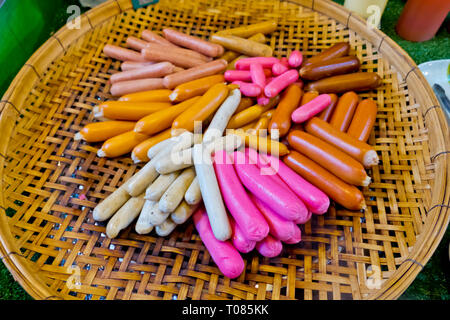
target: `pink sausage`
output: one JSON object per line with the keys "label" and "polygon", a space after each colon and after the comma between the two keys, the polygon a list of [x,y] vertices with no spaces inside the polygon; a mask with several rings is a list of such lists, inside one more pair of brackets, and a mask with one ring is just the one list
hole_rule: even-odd
{"label": "pink sausage", "polygon": [[278,256],[281,252],[283,248],[281,241],[269,235],[264,239],[256,244],[256,248],[260,254],[266,257],[271,258]]}
{"label": "pink sausage", "polygon": [[213,233],[204,207],[200,207],[193,215],[193,221],[201,239],[213,260],[224,275],[230,278],[236,278],[242,273],[245,267],[245,263],[239,253],[230,241],[221,241],[216,239]]}
{"label": "pink sausage", "polygon": [[232,231],[232,236],[231,240],[233,245],[239,252],[243,253],[247,253],[251,251],[255,248],[256,242],[257,241],[252,240],[248,240],[245,236],[243,232],[236,223],[233,219],[230,219],[230,223]]}
{"label": "pink sausage", "polygon": [[329,197],[322,191],[307,181],[299,175],[278,158],[264,154],[260,154],[260,157],[271,163],[271,166],[277,169],[277,174],[290,188],[304,203],[312,213],[319,214],[323,214],[327,211],[330,204]]}
{"label": "pink sausage", "polygon": [[233,84],[237,84],[239,87],[241,92],[244,96],[251,97],[256,97],[260,95],[262,91],[261,87],[255,84],[241,81],[234,81]]}
{"label": "pink sausage", "polygon": [[296,224],[304,224],[310,220],[312,216],[312,212],[310,211],[308,211],[308,215],[304,218],[303,217],[300,219],[296,219],[298,220],[292,221]]}
{"label": "pink sausage", "polygon": [[113,74],[110,78],[111,83],[116,83],[122,81],[150,78],[158,78],[163,77],[174,72],[174,66],[169,62],[161,62],[159,63],[153,64],[136,69],[120,72]]}
{"label": "pink sausage", "polygon": [[267,84],[264,90],[265,95],[270,98],[274,97],[284,89],[291,84],[298,80],[299,76],[298,70],[292,69],[274,78],[271,82]]}
{"label": "pink sausage", "polygon": [[106,44],[103,49],[104,54],[109,57],[119,60],[126,61],[131,61],[146,62],[147,60],[143,57],[142,57],[141,53],[134,50],[132,50],[118,46],[109,44]]}
{"label": "pink sausage", "polygon": [[231,157],[224,151],[217,151],[214,155],[214,167],[221,192],[225,203],[229,211],[247,239],[250,240],[259,241],[265,238],[269,232],[269,226],[264,217],[249,197],[236,174]]}
{"label": "pink sausage", "polygon": [[238,70],[249,70],[252,63],[256,63],[261,64],[263,68],[267,68],[271,69],[274,63],[280,62],[277,58],[273,57],[248,57],[250,58],[245,58],[238,60],[235,64],[235,69]]}
{"label": "pink sausage", "polygon": [[110,91],[113,96],[121,96],[126,94],[144,91],[152,90],[161,89],[165,88],[163,84],[163,79],[159,78],[152,78],[148,79],[142,79],[123,81],[115,83],[111,85]]}
{"label": "pink sausage", "polygon": [[149,61],[145,62],[129,61],[124,61],[121,65],[121,70],[124,71],[128,71],[134,69],[140,68],[155,64],[156,62]]}
{"label": "pink sausage", "polygon": [[251,76],[249,71],[245,70],[227,70],[226,72],[225,70],[224,76],[225,80],[229,82],[238,81],[251,81]]}
{"label": "pink sausage", "polygon": [[262,92],[257,98],[257,104],[263,106],[267,105],[270,101],[270,98],[266,97]]}
{"label": "pink sausage", "polygon": [[252,63],[250,66],[250,71],[252,82],[262,88],[264,88],[266,84],[266,77],[262,65],[257,63]]}
{"label": "pink sausage", "polygon": [[284,65],[284,66],[288,68],[290,67],[289,65],[288,58],[284,57],[283,56],[280,60],[280,63]]}
{"label": "pink sausage", "polygon": [[301,229],[297,226],[295,226],[294,231],[295,229],[294,235],[289,239],[282,242],[285,242],[287,244],[295,244],[300,242],[301,240]]}
{"label": "pink sausage", "polygon": [[313,117],[329,106],[332,100],[330,95],[326,94],[322,94],[309,102],[296,109],[291,116],[292,120],[297,123],[301,123],[306,121]]}
{"label": "pink sausage", "polygon": [[289,56],[288,61],[289,66],[293,68],[297,68],[298,67],[302,64],[303,60],[303,56],[301,52],[297,50],[293,50]]}
{"label": "pink sausage", "polygon": [[283,241],[287,240],[293,237],[294,235],[296,224],[293,222],[285,219],[276,213],[271,209],[263,202],[257,198],[253,195],[249,195],[251,199],[260,211],[264,216],[269,225],[270,231],[269,231],[271,235],[280,240]]}
{"label": "pink sausage", "polygon": [[307,209],[298,197],[290,190],[283,188],[269,176],[263,175],[260,174],[260,169],[254,164],[250,164],[244,153],[236,150],[233,154],[234,158],[234,165],[239,178],[246,188],[258,198],[269,206],[273,210],[281,216],[289,220],[296,220],[301,216],[307,214]]}
{"label": "pink sausage", "polygon": [[289,68],[284,65],[280,62],[281,63],[275,63],[272,67],[272,71],[273,75],[278,76],[289,70]]}

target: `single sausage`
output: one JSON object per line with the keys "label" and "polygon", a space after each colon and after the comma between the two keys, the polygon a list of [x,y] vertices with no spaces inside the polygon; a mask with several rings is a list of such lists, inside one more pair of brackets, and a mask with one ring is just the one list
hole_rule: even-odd
{"label": "single sausage", "polygon": [[130,48],[140,52],[142,49],[146,47],[149,43],[149,42],[138,38],[133,36],[128,36],[126,41],[126,45]]}
{"label": "single sausage", "polygon": [[377,73],[369,72],[356,72],[352,73],[325,78],[309,83],[305,86],[305,90],[310,91],[317,91],[320,93],[340,93],[350,91],[366,91],[374,89],[378,87],[383,83],[380,77]]}
{"label": "single sausage", "polygon": [[264,70],[264,69],[261,64],[255,63],[253,63],[250,65],[250,69],[251,81],[255,84],[261,87],[264,87],[266,84],[266,76]]}
{"label": "single sausage", "polygon": [[190,99],[184,101],[176,105],[157,111],[142,118],[137,122],[134,128],[135,131],[146,134],[151,135],[166,129],[170,128],[173,122],[178,116],[189,108],[193,106],[201,97],[197,96]]}
{"label": "single sausage", "polygon": [[292,68],[296,68],[300,67],[303,61],[303,56],[301,52],[297,50],[293,50],[290,54],[288,58],[288,65]]}
{"label": "single sausage", "polygon": [[140,102],[118,101],[106,101],[101,104],[93,108],[94,117],[98,118],[105,117],[109,119],[121,120],[136,121],[148,115],[153,113],[167,108],[172,106],[171,103],[161,102]]}
{"label": "single sausage", "polygon": [[195,177],[195,172],[193,168],[188,168],[183,171],[167,189],[161,197],[159,201],[159,209],[163,212],[168,213],[172,213],[178,206],[184,198],[184,194],[192,182]]}
{"label": "single sausage", "polygon": [[200,188],[197,177],[195,177],[191,184],[186,191],[184,197],[185,200],[188,205],[194,205],[198,204],[202,201],[202,197]]}
{"label": "single sausage", "polygon": [[254,35],[258,33],[267,34],[271,33],[276,30],[277,26],[277,22],[273,20],[268,20],[270,21],[266,21],[259,23],[251,24],[243,26],[219,31],[217,34],[232,35],[241,37],[246,38]]}
{"label": "single sausage", "polygon": [[346,153],[361,163],[367,168],[378,164],[379,159],[375,150],[371,146],[364,142],[356,139],[348,134],[340,131],[336,129],[328,123],[314,116],[306,125],[305,128],[307,132],[331,144],[342,151]]}
{"label": "single sausage", "polygon": [[[284,241],[283,242],[287,244],[295,244],[300,242],[302,238],[301,237],[301,229],[296,225],[294,229],[295,231],[294,235],[290,238]],[[298,224],[300,224],[299,222]]]}
{"label": "single sausage", "polygon": [[271,98],[277,95],[288,86],[293,83],[297,81],[299,76],[298,72],[296,69],[292,69],[274,78],[265,86],[264,91],[265,96]]}
{"label": "single sausage", "polygon": [[303,93],[302,99],[300,103],[300,106],[302,106],[306,104],[314,99],[319,96],[319,93],[316,91],[308,91]]}
{"label": "single sausage", "polygon": [[329,123],[334,127],[340,131],[345,132],[349,126],[356,108],[359,101],[359,96],[355,92],[351,91],[347,92],[340,97]]}
{"label": "single sausage", "polygon": [[194,67],[178,72],[168,75],[164,77],[163,82],[164,86],[169,89],[172,89],[181,84],[204,77],[217,74],[225,70],[228,64],[226,60],[219,59]]}
{"label": "single sausage", "polygon": [[257,97],[262,93],[262,89],[260,86],[253,83],[251,83],[240,81],[234,81],[231,83],[238,85],[239,88],[242,94],[243,95],[249,97]]}
{"label": "single sausage", "polygon": [[351,136],[361,141],[365,142],[367,141],[374,126],[376,118],[377,112],[377,106],[376,102],[371,99],[363,99],[358,105],[352,119],[350,125],[347,130],[347,133]]}
{"label": "single sausage", "polygon": [[143,214],[146,216],[148,223],[154,226],[156,226],[162,224],[170,215],[170,213],[168,213],[162,212],[159,208],[159,202],[155,201],[146,200],[144,206],[142,210],[141,215]]}
{"label": "single sausage", "polygon": [[164,222],[159,225],[158,224],[155,228],[155,232],[161,237],[163,237],[167,236],[176,228],[177,224],[176,224],[169,218],[167,218]]}
{"label": "single sausage", "polygon": [[140,68],[151,65],[156,63],[157,62],[149,61],[142,62],[136,61],[125,61],[121,63],[121,70],[123,71],[127,71],[135,69]]}
{"label": "single sausage", "polygon": [[282,94],[279,104],[275,110],[268,127],[270,131],[274,130],[278,130],[279,134],[279,138],[285,136],[288,132],[291,126],[291,115],[298,106],[301,100],[303,94],[302,89],[296,85],[290,84]]}
{"label": "single sausage", "polygon": [[[240,56],[240,53],[232,51],[226,51],[220,58],[220,59],[224,59],[228,61],[229,62],[231,62]],[[266,42],[266,38],[263,33],[258,33],[248,38],[251,40],[260,43],[264,43]]]}
{"label": "single sausage", "polygon": [[253,57],[271,57],[273,53],[273,49],[269,46],[265,44],[259,43],[255,41],[231,35],[223,35],[215,34],[210,37],[212,42],[220,45],[229,50],[241,53],[242,54]]}
{"label": "single sausage", "polygon": [[173,54],[182,55],[191,58],[195,60],[199,60],[204,62],[208,62],[212,61],[212,58],[206,56],[196,51],[184,48],[179,47],[175,45],[167,46],[166,44],[152,43],[147,43],[147,44],[141,51],[141,55],[143,49],[148,48],[151,52],[151,50],[155,50],[159,51],[163,50],[170,51],[172,55]]}
{"label": "single sausage", "polygon": [[113,74],[110,78],[110,82],[113,84],[121,81],[125,81],[141,79],[152,78],[159,78],[169,74],[174,73],[174,65],[168,62],[161,62],[136,69],[120,72]]}
{"label": "single sausage", "polygon": [[103,49],[104,54],[109,57],[112,58],[119,60],[126,61],[146,62],[149,61],[145,59],[139,52],[118,46],[113,45],[109,44],[106,44]]}
{"label": "single sausage", "polygon": [[292,150],[290,153],[283,158],[284,163],[308,181],[327,194],[333,200],[349,210],[360,210],[365,208],[364,196],[358,188],[352,185],[346,183],[324,168],[300,153]]}
{"label": "single sausage", "polygon": [[132,121],[104,121],[100,122],[96,122],[90,123],[83,127],[79,132],[74,135],[74,140],[84,140],[88,142],[97,142],[104,141],[117,135],[124,133],[133,129],[136,123]]}
{"label": "single sausage", "polygon": [[314,63],[325,61],[336,58],[349,55],[348,54],[350,49],[350,47],[349,43],[345,42],[339,42],[318,54],[312,57],[305,60],[304,61],[302,67],[307,66]]}
{"label": "single sausage", "polygon": [[199,204],[191,205],[189,205],[186,201],[182,201],[178,207],[170,215],[171,220],[177,224],[181,224],[187,221],[197,209],[199,206]]}
{"label": "single sausage", "polygon": [[142,194],[138,196],[130,198],[114,215],[108,222],[106,228],[106,235],[110,238],[115,238],[119,233],[122,230],[129,226],[134,219],[137,218],[141,211],[145,201]]}
{"label": "single sausage", "polygon": [[[160,142],[170,138],[172,134],[170,129],[168,129],[150,137],[146,135],[148,139],[146,139],[135,146],[132,150],[131,158],[135,162],[133,163],[146,162],[150,160],[148,156],[148,150]],[[141,133],[136,133],[139,134]]]}
{"label": "single sausage", "polygon": [[331,97],[331,102],[328,107],[323,110],[323,111],[319,113],[317,117],[327,122],[329,122],[331,118],[335,108],[338,102],[338,96],[335,94],[332,93],[328,95]]}
{"label": "single sausage", "polygon": [[328,77],[350,73],[358,71],[360,67],[360,62],[358,58],[354,56],[345,56],[323,61],[322,61],[305,66],[300,69],[300,77],[307,80],[319,80]]}
{"label": "single sausage", "polygon": [[230,130],[230,133],[241,137],[244,141],[246,146],[253,149],[257,150],[263,153],[269,153],[273,155],[284,155],[289,153],[289,149],[284,144],[267,137],[264,137],[246,132],[241,129],[236,130]]}
{"label": "single sausage", "polygon": [[256,241],[248,239],[246,237],[245,233],[237,224],[233,219],[230,219],[230,223],[232,230],[232,236],[231,241],[233,245],[239,252],[243,253],[247,253],[251,251],[255,248],[256,242]]}
{"label": "single sausage", "polygon": [[283,246],[280,240],[276,239],[270,235],[269,234],[266,238],[259,242],[257,242],[256,246],[255,246],[258,252],[265,257],[272,258],[277,256],[281,254],[283,247]]}
{"label": "single sausage", "polygon": [[227,129],[235,129],[240,128],[247,124],[259,119],[264,112],[268,110],[266,106],[254,105],[238,113],[233,115],[230,119],[227,125]]}
{"label": "single sausage", "polygon": [[216,84],[225,82],[224,76],[220,74],[209,76],[183,83],[177,86],[173,91],[170,96],[171,101],[175,102],[179,102],[193,97],[203,95],[211,87]]}
{"label": "single sausage", "polygon": [[148,42],[158,43],[158,44],[170,46],[176,48],[179,47],[169,41],[163,37],[152,31],[148,30],[143,30],[141,36],[142,38]]}
{"label": "single sausage", "polygon": [[201,65],[205,63],[205,60],[185,54],[181,53],[176,49],[162,45],[154,44],[153,44],[142,49],[141,53],[144,58],[149,61],[167,61],[172,63],[177,66],[184,68],[189,68]]}
{"label": "single sausage", "polygon": [[164,193],[175,180],[179,175],[181,173],[178,171],[164,175],[159,175],[154,182],[149,185],[146,190],[145,197],[145,199],[153,201],[159,201],[161,197]]}
{"label": "single sausage", "polygon": [[113,137],[105,141],[102,146],[97,152],[97,157],[105,157],[112,158],[121,156],[128,153],[132,151],[134,147],[148,138],[148,136],[143,134],[137,133],[133,131],[129,131]]}
{"label": "single sausage", "polygon": [[164,37],[171,42],[180,46],[194,50],[203,54],[210,57],[218,57],[224,53],[224,48],[220,45],[201,39],[201,38],[182,33],[173,29],[167,28],[163,30]]}
{"label": "single sausage", "polygon": [[99,221],[104,221],[108,219],[121,207],[129,200],[131,196],[129,194],[126,189],[127,187],[127,182],[123,184],[98,204],[96,206],[93,210],[93,216],[94,220]]}
{"label": "single sausage", "polygon": [[159,89],[164,89],[163,78],[144,78],[146,79],[141,79],[124,81],[118,82],[111,85],[110,89],[110,93],[114,96],[122,96],[127,94],[139,92],[144,91]]}
{"label": "single sausage", "polygon": [[171,90],[165,89],[158,89],[154,90],[151,90],[133,93],[124,95],[119,98],[118,101],[139,102],[163,102],[170,103],[171,101],[169,97],[172,92]]}
{"label": "single sausage", "polygon": [[348,183],[359,186],[368,186],[371,180],[361,163],[342,151],[327,142],[300,130],[294,130],[289,133],[288,138],[289,145],[296,150],[306,155],[311,159],[343,180]]}
{"label": "single sausage", "polygon": [[[201,239],[213,260],[224,275],[229,278],[236,278],[245,270],[245,264],[240,254],[230,241],[222,241],[216,238],[211,225],[212,221],[206,212],[205,208],[201,207],[193,215],[194,224]],[[230,238],[231,236],[231,226],[230,228]]]}
{"label": "single sausage", "polygon": [[153,229],[154,225],[150,223],[149,216],[151,206],[155,203],[151,201],[146,200],[142,208],[135,226],[135,231],[139,234],[146,234],[150,233]]}
{"label": "single sausage", "polygon": [[330,105],[331,101],[331,97],[327,94],[322,94],[317,97],[293,111],[291,117],[292,121],[296,123],[303,123],[322,111]]}
{"label": "single sausage", "polygon": [[204,121],[216,111],[227,97],[229,92],[229,88],[223,83],[218,83],[213,86],[199,99],[189,108],[183,112],[174,120],[172,124],[172,128],[183,128],[189,131],[194,132],[194,121]]}

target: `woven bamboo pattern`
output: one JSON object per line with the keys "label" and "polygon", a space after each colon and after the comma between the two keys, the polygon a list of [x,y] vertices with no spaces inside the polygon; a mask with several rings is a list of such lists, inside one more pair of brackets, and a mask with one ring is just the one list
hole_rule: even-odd
{"label": "woven bamboo pattern", "polygon": [[[245,0],[162,0],[145,8],[134,10],[130,0],[111,0],[81,16],[80,29],[63,28],[33,55],[14,80],[0,103],[0,176],[0,256],[15,278],[36,299],[354,299],[395,299],[408,287],[434,252],[449,222],[449,132],[444,116],[433,93],[415,64],[397,45],[378,30],[368,28],[363,20],[339,6],[326,0]],[[110,99],[108,78],[119,69],[119,62],[106,57],[101,51],[106,43],[124,46],[128,35],[140,36],[143,29],[160,30],[167,26],[205,38],[215,31],[271,19],[278,21],[278,29],[270,37],[268,44],[275,49],[274,55],[282,56],[297,48],[308,57],[339,41],[349,41],[353,52],[362,62],[362,71],[376,72],[383,78],[383,85],[375,91],[361,93],[361,97],[374,99],[379,105],[376,126],[369,139],[382,161],[369,171],[374,183],[363,190],[368,207],[364,212],[349,211],[333,205],[324,216],[315,216],[302,227],[302,243],[285,247],[281,256],[272,259],[264,258],[255,252],[244,255],[246,270],[239,278],[232,280],[224,277],[215,265],[190,222],[180,226],[167,238],[159,238],[153,233],[144,236],[134,233],[134,224],[114,239],[106,238],[105,223],[94,222],[91,210],[140,168],[128,156],[116,159],[97,158],[97,145],[73,140],[74,134],[94,119],[91,109],[101,101]]]}

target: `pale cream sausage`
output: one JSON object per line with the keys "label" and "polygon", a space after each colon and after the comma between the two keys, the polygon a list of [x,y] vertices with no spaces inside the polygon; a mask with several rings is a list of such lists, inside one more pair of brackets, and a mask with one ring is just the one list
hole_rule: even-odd
{"label": "pale cream sausage", "polygon": [[149,202],[145,207],[145,212],[144,210],[141,214],[145,215],[148,222],[150,224],[154,226],[158,225],[164,222],[170,214],[171,213],[163,213],[163,212],[159,210],[159,202],[155,201],[145,200]]}
{"label": "pale cream sausage", "polygon": [[198,204],[202,201],[202,197],[200,188],[198,183],[198,179],[196,176],[187,190],[184,196],[186,202],[190,205],[194,205]]}
{"label": "pale cream sausage", "polygon": [[118,188],[106,198],[96,206],[93,210],[93,218],[97,221],[104,221],[110,218],[124,203],[130,199],[130,196],[127,190],[127,182],[126,182]]}
{"label": "pale cream sausage", "polygon": [[182,201],[185,193],[195,176],[195,172],[193,168],[187,168],[182,172],[168,188],[165,192],[161,197],[159,201],[159,208],[162,212],[169,213],[173,212]]}
{"label": "pale cream sausage", "polygon": [[106,229],[106,233],[108,237],[113,238],[117,236],[119,232],[129,226],[134,219],[138,216],[141,211],[145,201],[143,192],[137,197],[133,197],[128,200],[114,215],[108,222]]}
{"label": "pale cream sausage", "polygon": [[150,223],[148,214],[150,211],[150,209],[154,202],[146,200],[144,204],[142,209],[135,226],[135,231],[139,234],[147,234],[151,232],[153,230],[154,226]]}
{"label": "pale cream sausage", "polygon": [[169,235],[175,228],[176,226],[176,224],[169,218],[166,220],[161,224],[157,226],[156,226],[155,230],[158,235],[162,237]]}
{"label": "pale cream sausage", "polygon": [[177,224],[182,224],[188,220],[196,210],[198,208],[199,204],[193,205],[189,205],[186,201],[182,201],[180,204],[172,214],[171,212],[170,218]]}
{"label": "pale cream sausage", "polygon": [[164,193],[180,174],[180,171],[175,171],[177,172],[170,173],[166,175],[161,175],[147,188],[145,196],[145,199],[153,201],[159,201],[161,197]]}
{"label": "pale cream sausage", "polygon": [[159,173],[155,170],[154,160],[151,160],[140,170],[134,175],[130,179],[127,188],[128,193],[132,196],[136,196],[141,193],[144,192],[147,187],[158,177]]}

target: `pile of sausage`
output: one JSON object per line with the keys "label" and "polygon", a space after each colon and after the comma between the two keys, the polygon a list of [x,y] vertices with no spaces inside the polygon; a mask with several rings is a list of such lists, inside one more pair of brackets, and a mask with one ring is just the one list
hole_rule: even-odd
{"label": "pile of sausage", "polygon": [[160,236],[167,236],[180,224],[186,222],[191,216],[202,240],[222,273],[231,278],[239,276],[245,267],[241,255],[255,249],[264,257],[274,257],[282,253],[283,245],[301,242],[300,225],[306,223],[313,214],[324,214],[332,201],[350,210],[360,210],[366,207],[360,187],[369,186],[371,179],[366,170],[379,163],[377,153],[367,142],[375,122],[378,105],[371,99],[360,100],[357,92],[371,90],[381,85],[381,79],[376,73],[360,72],[360,60],[351,54],[349,43],[338,43],[312,57],[304,58],[300,51],[294,50],[286,57],[275,58],[271,47],[266,44],[266,35],[277,30],[276,21],[267,22],[220,31],[212,35],[208,41],[171,29],[164,29],[161,35],[148,30],[143,31],[140,38],[129,36],[126,41],[128,48],[106,45],[103,50],[107,56],[121,60],[121,71],[110,76],[111,94],[120,98],[101,103],[92,110],[97,121],[86,125],[75,135],[75,139],[103,143],[96,154],[100,157],[114,158],[130,153],[134,163],[144,162],[145,166],[96,206],[93,212],[94,220],[107,221],[106,234],[113,239],[136,219],[135,232],[148,235],[153,229]]}

